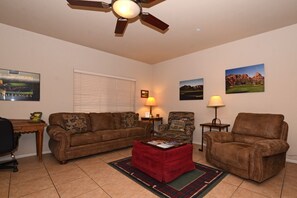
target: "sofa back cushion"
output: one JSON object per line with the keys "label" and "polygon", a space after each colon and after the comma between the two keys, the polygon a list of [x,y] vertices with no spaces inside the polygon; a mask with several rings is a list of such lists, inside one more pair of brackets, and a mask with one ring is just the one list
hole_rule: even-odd
{"label": "sofa back cushion", "polygon": [[107,130],[111,130],[115,128],[114,126],[114,122],[113,117],[111,113],[90,113],[90,117],[92,129],[92,131]]}
{"label": "sofa back cushion", "polygon": [[[83,132],[92,130],[91,129],[91,125],[90,121],[89,114],[85,113],[73,113],[62,112],[58,113],[54,113],[49,116],[49,124],[52,125],[56,125],[66,130],[70,130],[70,128],[77,128],[73,130],[73,132],[76,131]],[[77,120],[77,121],[75,124],[74,121]]]}
{"label": "sofa back cushion", "polygon": [[283,120],[284,120],[284,116],[279,114],[267,114],[245,113],[239,113],[237,117],[236,118],[232,131],[233,134],[261,137],[265,138],[269,138],[271,139],[275,138],[279,139],[281,137]]}
{"label": "sofa back cushion", "polygon": [[122,119],[121,114],[123,113],[117,112],[113,113],[112,113],[114,124],[115,129],[121,129],[122,128],[122,124],[121,119]]}

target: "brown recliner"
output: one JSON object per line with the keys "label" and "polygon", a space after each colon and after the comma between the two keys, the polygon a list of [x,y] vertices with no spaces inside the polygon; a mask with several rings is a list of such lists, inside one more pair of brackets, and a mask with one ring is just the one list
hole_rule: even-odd
{"label": "brown recliner", "polygon": [[261,182],[277,174],[285,165],[286,153],[289,148],[287,141],[286,143],[288,132],[288,125],[284,120],[284,116],[279,114],[267,114],[245,113],[239,113],[236,119],[231,133],[225,132],[205,132],[204,136],[207,142],[206,151],[206,158],[208,162],[227,171],[243,178]]}

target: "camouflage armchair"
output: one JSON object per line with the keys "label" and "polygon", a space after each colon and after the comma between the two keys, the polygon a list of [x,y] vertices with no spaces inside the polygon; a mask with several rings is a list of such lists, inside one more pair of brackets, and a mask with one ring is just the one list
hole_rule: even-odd
{"label": "camouflage armchair", "polygon": [[154,136],[160,137],[176,139],[176,140],[188,143],[192,143],[193,137],[193,133],[195,129],[194,116],[194,112],[170,112],[168,118],[168,124],[163,124],[159,125],[158,132],[155,132]]}

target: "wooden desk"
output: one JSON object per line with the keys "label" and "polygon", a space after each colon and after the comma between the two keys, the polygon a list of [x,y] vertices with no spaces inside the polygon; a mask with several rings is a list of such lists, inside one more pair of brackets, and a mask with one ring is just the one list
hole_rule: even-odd
{"label": "wooden desk", "polygon": [[230,124],[216,124],[208,123],[204,123],[199,125],[202,127],[202,132],[201,149],[200,147],[199,151],[203,151],[203,139],[204,127],[209,127],[209,131],[212,131],[212,127],[213,128],[219,129],[219,131],[226,129],[226,132],[228,132],[228,126],[229,128]]}
{"label": "wooden desk", "polygon": [[31,120],[19,119],[10,119],[10,120],[12,123],[14,130],[15,133],[25,134],[28,133],[35,133],[36,135],[36,147],[37,155],[40,161],[42,161],[42,155],[43,141],[43,137],[44,127],[48,126],[47,125],[44,121],[36,122],[32,122]]}
{"label": "wooden desk", "polygon": [[159,123],[163,124],[163,118],[161,117],[154,117],[150,118],[146,117],[141,117],[142,122],[143,121],[147,121],[152,122],[152,128],[151,132],[154,132],[154,123],[157,122],[161,122]]}

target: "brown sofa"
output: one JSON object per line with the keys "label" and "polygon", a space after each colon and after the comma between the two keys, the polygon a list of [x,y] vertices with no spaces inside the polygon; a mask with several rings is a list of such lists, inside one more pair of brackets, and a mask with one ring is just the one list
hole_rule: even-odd
{"label": "brown sofa", "polygon": [[244,113],[239,113],[236,119],[233,127],[231,133],[225,132],[205,132],[205,138],[207,142],[206,151],[206,158],[208,162],[216,166],[241,177],[259,182],[261,182],[277,174],[285,165],[286,153],[289,148],[287,141],[288,125],[284,120],[284,116],[277,114],[266,114]]}
{"label": "brown sofa", "polygon": [[138,114],[133,112],[123,112],[113,113],[107,112],[109,113],[55,113],[50,115],[49,120],[49,125],[47,128],[47,132],[50,136],[49,147],[52,153],[58,161],[64,164],[67,160],[80,157],[113,150],[126,147],[131,146],[134,140],[144,139],[151,136],[150,135],[151,124],[147,122],[138,121]]}

